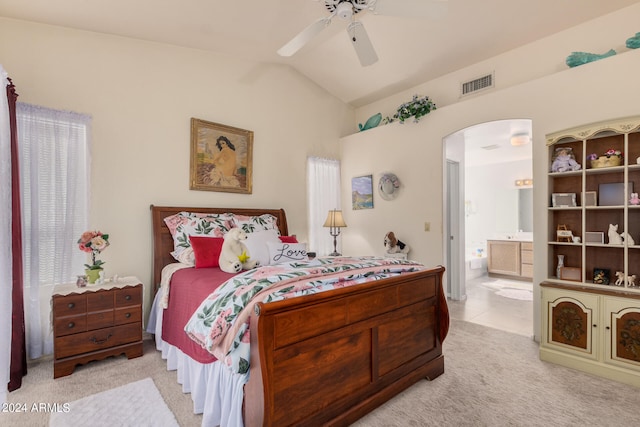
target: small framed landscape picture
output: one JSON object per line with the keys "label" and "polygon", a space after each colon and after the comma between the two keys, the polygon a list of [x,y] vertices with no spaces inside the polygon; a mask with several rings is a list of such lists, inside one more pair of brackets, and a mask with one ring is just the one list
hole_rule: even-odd
{"label": "small framed landscape picture", "polygon": [[369,209],[373,209],[373,183],[372,174],[363,176],[352,178],[352,207],[354,210]]}
{"label": "small framed landscape picture", "polygon": [[585,243],[605,244],[604,243],[604,232],[585,232],[585,237],[584,239]]}
{"label": "small framed landscape picture", "polygon": [[581,277],[581,269],[576,267],[561,267],[560,270],[560,280],[578,281],[578,282],[582,280]]}
{"label": "small framed landscape picture", "polygon": [[552,207],[577,207],[576,200],[576,193],[552,193]]}
{"label": "small framed landscape picture", "polygon": [[583,206],[597,206],[597,192],[595,191],[588,191],[584,193],[583,194],[583,200],[582,202]]}
{"label": "small framed landscape picture", "polygon": [[610,281],[610,269],[594,268],[593,275],[593,283],[596,284],[609,285]]}

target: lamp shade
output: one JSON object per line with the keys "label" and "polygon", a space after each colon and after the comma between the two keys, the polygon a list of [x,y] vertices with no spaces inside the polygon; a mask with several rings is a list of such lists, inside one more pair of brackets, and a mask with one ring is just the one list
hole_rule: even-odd
{"label": "lamp shade", "polygon": [[327,218],[322,227],[334,227],[332,228],[348,227],[344,221],[341,210],[332,210],[328,212]]}

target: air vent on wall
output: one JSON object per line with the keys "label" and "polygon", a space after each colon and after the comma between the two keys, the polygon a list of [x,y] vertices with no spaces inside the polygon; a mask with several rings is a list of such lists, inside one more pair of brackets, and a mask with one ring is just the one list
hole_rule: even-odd
{"label": "air vent on wall", "polygon": [[465,82],[461,83],[461,96],[465,96],[485,89],[493,87],[494,83],[494,77],[493,73]]}

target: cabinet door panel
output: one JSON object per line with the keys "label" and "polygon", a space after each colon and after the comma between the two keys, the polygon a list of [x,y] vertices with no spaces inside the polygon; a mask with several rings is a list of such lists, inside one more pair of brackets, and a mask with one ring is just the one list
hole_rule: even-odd
{"label": "cabinet door panel", "polygon": [[636,300],[611,298],[605,298],[605,320],[607,331],[606,360],[615,364],[628,367],[631,365],[636,367],[640,366],[640,301]]}
{"label": "cabinet door panel", "polygon": [[597,344],[594,334],[598,327],[598,297],[593,295],[565,291],[560,293],[556,290],[546,290],[543,299],[543,304],[546,304],[546,345],[565,351],[576,353],[582,356],[594,359],[598,359]]}
{"label": "cabinet door panel", "polygon": [[504,241],[488,241],[488,272],[493,273],[520,276],[520,243],[515,241],[514,242]]}

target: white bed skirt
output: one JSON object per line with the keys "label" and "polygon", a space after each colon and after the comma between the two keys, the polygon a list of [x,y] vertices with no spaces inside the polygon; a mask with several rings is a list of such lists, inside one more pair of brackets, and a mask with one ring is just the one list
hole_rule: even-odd
{"label": "white bed skirt", "polygon": [[162,340],[162,320],[163,310],[159,305],[159,294],[156,294],[151,310],[147,327],[147,332],[155,334],[156,347],[162,354],[162,358],[167,361],[167,370],[177,370],[177,382],[182,385],[182,392],[191,394],[194,407],[194,413],[203,415],[201,427],[243,427],[242,409],[245,378],[232,372],[220,362],[205,364],[195,361],[179,349],[167,343]]}

